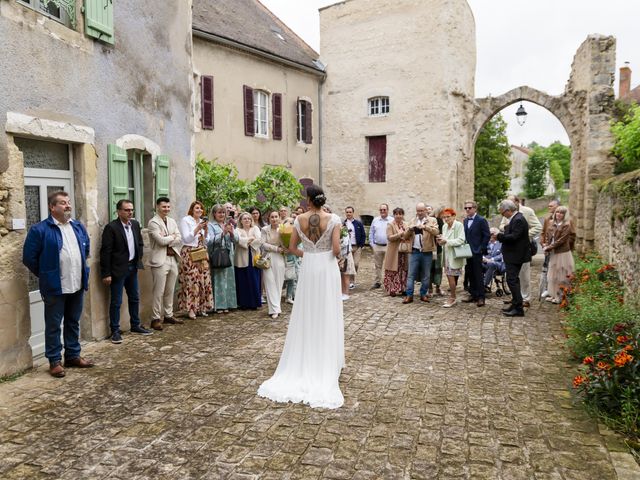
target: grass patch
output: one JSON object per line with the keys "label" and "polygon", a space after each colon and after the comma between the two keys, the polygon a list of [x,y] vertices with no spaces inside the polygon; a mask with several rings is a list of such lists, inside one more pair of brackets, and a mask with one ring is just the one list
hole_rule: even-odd
{"label": "grass patch", "polygon": [[22,376],[27,372],[25,371],[21,371],[10,375],[4,376],[0,376],[0,384],[12,382],[16,380]]}

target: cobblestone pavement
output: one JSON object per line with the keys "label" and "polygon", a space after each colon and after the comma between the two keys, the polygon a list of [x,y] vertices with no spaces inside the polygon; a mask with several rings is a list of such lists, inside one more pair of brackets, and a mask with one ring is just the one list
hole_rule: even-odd
{"label": "cobblestone pavement", "polygon": [[104,341],[86,346],[83,353],[99,364],[94,370],[69,370],[65,379],[51,379],[43,366],[13,382],[0,385],[0,479],[115,479],[282,479],[405,479],[628,479],[640,477],[630,456],[615,448],[617,436],[600,434],[597,424],[571,402],[570,385],[573,369],[562,346],[564,338],[554,305],[536,303],[525,318],[508,319],[500,314],[502,300],[490,297],[486,308],[465,304],[443,310],[441,297],[428,304],[401,305],[399,298],[384,297],[380,290],[368,291],[372,281],[371,257],[365,254],[357,288],[345,307],[346,366],[340,380],[346,404],[337,411],[315,410],[303,405],[277,404],[255,396],[258,385],[273,373],[283,345],[289,310],[276,322],[264,312],[237,312],[186,322],[149,337],[124,336],[121,346]]}

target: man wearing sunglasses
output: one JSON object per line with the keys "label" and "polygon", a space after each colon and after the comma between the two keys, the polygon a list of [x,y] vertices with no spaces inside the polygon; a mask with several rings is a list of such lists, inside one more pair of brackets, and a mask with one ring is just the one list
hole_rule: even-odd
{"label": "man wearing sunglasses", "polygon": [[149,336],[152,332],[141,325],[139,314],[139,299],[138,270],[143,268],[142,259],[144,246],[139,223],[133,218],[134,206],[130,200],[120,199],[116,206],[118,218],[106,225],[103,232],[100,254],[100,263],[102,280],[104,284],[110,288],[110,305],[109,309],[110,325],[110,339],[113,344],[123,343],[120,328],[120,312],[123,294],[123,289],[126,290],[130,320],[131,332]]}
{"label": "man wearing sunglasses", "polygon": [[490,231],[488,222],[485,218],[477,214],[477,203],[471,200],[465,202],[464,207],[466,217],[464,220],[464,228],[466,240],[470,247],[472,254],[471,258],[467,258],[465,273],[465,277],[469,277],[469,296],[461,301],[469,303],[475,302],[479,308],[485,305],[485,290],[483,280],[483,276],[482,259],[487,250],[488,243],[490,239]]}

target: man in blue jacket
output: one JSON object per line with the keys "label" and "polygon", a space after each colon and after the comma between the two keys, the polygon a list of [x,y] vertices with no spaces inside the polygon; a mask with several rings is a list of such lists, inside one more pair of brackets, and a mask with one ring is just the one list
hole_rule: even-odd
{"label": "man in blue jacket", "polygon": [[487,250],[487,246],[490,238],[490,230],[487,220],[483,217],[477,214],[477,203],[472,200],[465,202],[464,206],[466,217],[463,222],[466,240],[470,247],[472,253],[471,257],[467,259],[465,271],[465,277],[469,278],[469,296],[461,301],[465,302],[475,302],[479,308],[485,305],[485,290],[483,280],[483,276],[482,259]]}
{"label": "man in blue jacket", "polygon": [[[58,191],[49,194],[48,203],[50,214],[48,218],[32,226],[27,235],[23,249],[23,262],[33,274],[39,278],[39,289],[45,305],[45,355],[51,365],[49,371],[52,376],[60,378],[65,376],[65,367],[89,368],[95,366],[92,362],[80,356],[81,350],[79,339],[80,330],[79,326],[83,305],[84,292],[88,287],[89,268],[86,264],[90,249],[90,241],[85,227],[78,221],[71,219],[71,203],[68,192]],[[64,319],[64,367],[62,363],[61,324]]]}
{"label": "man in blue jacket", "polygon": [[[358,270],[359,263],[361,256],[361,249],[365,246],[366,236],[364,226],[361,221],[354,219],[354,208],[348,205],[345,209],[346,218],[342,224],[347,227],[350,239],[351,250],[356,271]],[[351,275],[349,288],[351,289],[355,288],[355,275]]]}

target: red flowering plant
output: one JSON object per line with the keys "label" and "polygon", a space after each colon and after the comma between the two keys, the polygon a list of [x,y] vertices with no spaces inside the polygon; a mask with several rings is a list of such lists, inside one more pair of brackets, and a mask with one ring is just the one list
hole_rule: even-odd
{"label": "red flowering plant", "polygon": [[634,323],[619,323],[601,332],[590,334],[595,345],[594,353],[583,358],[579,374],[573,379],[573,385],[582,396],[587,405],[614,422],[618,426],[628,435],[637,438],[640,434],[640,327]]}

